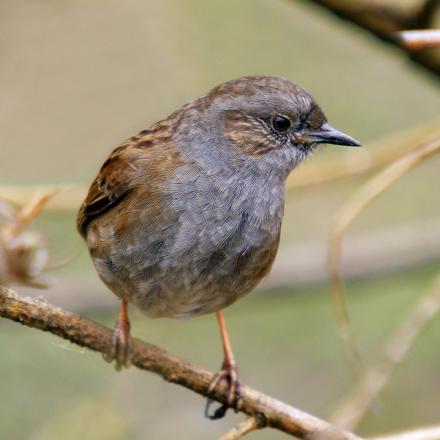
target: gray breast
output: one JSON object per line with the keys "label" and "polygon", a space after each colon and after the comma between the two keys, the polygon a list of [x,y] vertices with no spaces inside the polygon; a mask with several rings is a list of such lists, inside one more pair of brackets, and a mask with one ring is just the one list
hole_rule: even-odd
{"label": "gray breast", "polygon": [[247,175],[248,171],[220,177],[198,172],[193,169],[182,167],[163,189],[167,220],[161,224],[146,223],[139,226],[130,243],[115,241],[112,250],[95,259],[95,264],[102,278],[117,295],[128,299],[151,316],[183,317],[213,312],[230,304],[253,289],[268,272],[276,253],[283,210],[283,186]]}

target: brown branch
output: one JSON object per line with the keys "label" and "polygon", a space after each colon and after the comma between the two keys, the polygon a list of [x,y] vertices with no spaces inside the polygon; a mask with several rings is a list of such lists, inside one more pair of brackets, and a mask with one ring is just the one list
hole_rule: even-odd
{"label": "brown branch", "polygon": [[429,28],[433,26],[436,13],[440,6],[440,0],[425,0],[422,4],[413,22],[415,28]]}
{"label": "brown branch", "polygon": [[[21,297],[10,289],[0,286],[0,316],[13,320],[27,326],[46,331],[79,345],[104,354],[109,353],[112,345],[113,331],[93,321],[37,300]],[[341,430],[320,419],[246,386],[241,387],[242,398],[239,411],[253,417],[260,417],[265,421],[266,425],[300,438],[315,439],[331,438],[336,440],[360,440],[355,434]],[[169,382],[181,385],[203,396],[207,396],[208,388],[214,377],[213,373],[192,365],[185,361],[153,345],[133,338],[132,351],[132,365],[140,369],[156,373]],[[226,398],[226,390],[224,385],[218,387],[210,397],[223,404]]]}
{"label": "brown branch", "polygon": [[435,52],[429,50],[412,53],[401,40],[395,38],[394,33],[408,29],[418,29],[423,24],[431,23],[433,16],[439,5],[439,0],[429,0],[425,2],[422,7],[416,10],[410,11],[402,7],[396,2],[382,2],[367,0],[308,0],[326,9],[338,17],[355,25],[368,32],[377,38],[396,47],[406,54],[411,61],[423,67],[428,71],[440,78],[440,59]]}
{"label": "brown branch", "polygon": [[265,423],[264,419],[260,417],[250,417],[240,423],[219,439],[220,440],[238,440],[246,435],[251,432],[264,427]]}
{"label": "brown branch", "polygon": [[[433,287],[398,329],[385,346],[378,362],[367,370],[353,390],[343,401],[330,418],[336,425],[345,427],[347,429],[354,429],[363,418],[371,404],[379,395],[388,382],[396,366],[404,360],[420,333],[440,310],[440,278],[439,276]],[[440,431],[437,427],[437,436]],[[423,439],[423,435],[417,438]],[[406,438],[403,434],[402,439]]]}

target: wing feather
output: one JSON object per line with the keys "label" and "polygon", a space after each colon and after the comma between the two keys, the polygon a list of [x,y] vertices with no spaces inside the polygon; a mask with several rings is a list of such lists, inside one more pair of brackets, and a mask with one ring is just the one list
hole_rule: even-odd
{"label": "wing feather", "polygon": [[166,121],[160,121],[149,128],[128,139],[113,151],[110,156],[105,162],[91,186],[88,194],[77,215],[77,227],[82,236],[86,236],[88,227],[91,222],[123,201],[134,190],[136,181],[141,173],[135,163],[145,157],[153,158],[152,153],[159,147],[162,152],[169,143],[170,136]]}
{"label": "wing feather", "polygon": [[87,228],[92,221],[120,203],[131,192],[130,181],[129,177],[131,168],[127,159],[124,153],[129,146],[121,147],[114,150],[111,156],[103,165],[98,175],[95,179],[90,188],[88,195],[80,209],[77,219],[77,226],[80,233],[85,237],[87,232]]}

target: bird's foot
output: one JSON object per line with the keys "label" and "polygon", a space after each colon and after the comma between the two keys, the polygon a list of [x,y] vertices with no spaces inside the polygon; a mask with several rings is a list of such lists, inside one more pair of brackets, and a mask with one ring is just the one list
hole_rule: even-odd
{"label": "bird's foot", "polygon": [[223,382],[227,384],[227,390],[226,401],[211,414],[209,410],[213,400],[208,397],[205,408],[205,416],[212,420],[223,418],[229,408],[238,409],[238,405],[241,397],[240,392],[240,385],[236,365],[224,362],[222,368],[215,376],[208,389],[208,396],[212,393],[219,384]]}
{"label": "bird's foot", "polygon": [[113,342],[112,347],[110,352],[103,355],[104,359],[108,362],[112,362],[115,361],[115,368],[119,371],[123,368],[128,368],[131,364],[131,345],[130,322],[126,319],[119,319],[116,324],[113,336]]}

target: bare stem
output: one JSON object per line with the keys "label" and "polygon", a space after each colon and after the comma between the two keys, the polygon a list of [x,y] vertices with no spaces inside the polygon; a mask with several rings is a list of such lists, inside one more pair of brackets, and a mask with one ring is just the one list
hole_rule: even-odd
{"label": "bare stem", "polygon": [[403,45],[410,50],[417,50],[429,48],[440,48],[440,30],[412,30],[410,31],[404,31],[396,33],[396,37],[401,43]]}
{"label": "bare stem", "polygon": [[355,193],[340,210],[333,225],[329,238],[328,259],[328,265],[331,278],[331,291],[337,314],[338,324],[343,342],[355,366],[359,367],[360,360],[356,345],[352,336],[345,298],[344,287],[341,278],[340,262],[341,258],[341,244],[343,235],[347,229],[363,211],[367,206],[403,175],[434,154],[440,152],[440,137],[436,136],[434,139],[420,144],[372,178]]}
{"label": "bare stem", "polygon": [[[34,299],[20,297],[13,290],[0,286],[0,316],[13,320],[27,326],[46,331],[84,347],[106,354],[110,352],[112,345],[113,331],[91,320]],[[246,386],[242,386],[241,391],[242,398],[239,411],[253,417],[261,415],[269,426],[300,438],[315,439],[330,438],[340,440],[360,440],[355,434],[341,430],[318,418],[261,393]],[[208,388],[214,377],[213,373],[192,365],[160,348],[137,339],[132,340],[132,366],[155,373],[163,377],[166,381],[181,385],[203,396],[207,396]],[[219,385],[209,397],[223,404],[226,400],[226,385]]]}
{"label": "bare stem", "polygon": [[433,51],[421,51],[415,53],[407,47],[401,39],[395,37],[395,33],[401,31],[409,29],[418,29],[421,27],[428,27],[432,22],[434,16],[439,4],[438,0],[428,0],[423,4],[421,8],[414,8],[411,10],[398,2],[392,0],[386,1],[356,0],[308,0],[308,2],[314,3],[326,9],[343,20],[359,27],[379,39],[396,47],[409,57],[408,59],[417,64],[436,76],[440,77],[440,60]]}
{"label": "bare stem", "polygon": [[[363,418],[371,404],[379,395],[388,382],[396,366],[403,361],[421,332],[425,327],[440,310],[440,278],[439,276],[433,287],[403,323],[385,346],[377,363],[367,370],[353,390],[343,401],[330,418],[336,425],[345,427],[347,429],[354,429]],[[415,436],[405,433],[409,437],[401,436],[402,440],[408,438],[425,438],[419,433]],[[437,427],[436,434],[440,437],[440,429]]]}
{"label": "bare stem", "polygon": [[371,438],[371,440],[440,440],[440,426],[430,426],[426,427],[423,427],[407,431],[405,431],[389,434],[384,435]]}
{"label": "bare stem", "polygon": [[251,432],[264,427],[265,423],[263,417],[250,417],[243,421],[233,428],[227,433],[218,440],[237,440],[243,437],[247,434]]}

